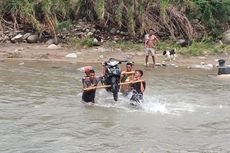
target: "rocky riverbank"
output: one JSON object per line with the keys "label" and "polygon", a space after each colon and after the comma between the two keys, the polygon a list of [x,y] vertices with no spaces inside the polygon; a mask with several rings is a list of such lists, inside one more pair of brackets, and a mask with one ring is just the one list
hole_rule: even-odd
{"label": "rocky riverbank", "polygon": [[[62,62],[75,64],[80,63],[100,63],[112,57],[120,59],[129,59],[133,60],[136,65],[144,65],[144,61],[145,57],[143,50],[135,50],[123,51],[118,48],[108,48],[100,46],[90,48],[80,49],[73,48],[59,45],[55,45],[53,44],[49,45],[42,43],[38,43],[32,44],[24,43],[14,44],[10,43],[1,44],[0,51],[0,58],[1,62],[12,61],[18,61],[18,64],[26,63],[26,61],[39,61],[58,62]],[[176,59],[172,61],[167,61],[163,55],[162,56],[162,51],[157,51],[156,58],[156,62],[157,66],[163,66],[180,67],[194,69],[192,68],[197,68],[201,69],[210,70],[218,66],[218,59],[223,57],[217,55],[217,56],[210,55],[204,56],[189,56],[191,57],[181,55],[177,55]],[[151,59],[149,59],[150,63],[151,65]]]}
{"label": "rocky riverbank", "polygon": [[84,20],[79,20],[77,23],[69,25],[64,26],[60,29],[59,30],[57,34],[57,43],[55,40],[51,35],[51,33],[47,28],[47,30],[44,28],[42,33],[39,33],[34,29],[30,27],[25,27],[25,25],[19,25],[19,30],[14,30],[14,26],[13,22],[6,22],[7,27],[5,25],[4,31],[0,31],[0,43],[42,43],[51,44],[56,43],[54,44],[64,43],[68,42],[71,38],[84,38],[89,37],[94,39],[96,43],[100,44],[104,42],[109,40],[111,41],[115,41],[132,40],[137,42],[141,42],[140,36],[137,36],[134,38],[127,33],[129,32],[122,31],[115,28],[110,29],[108,28],[104,28],[100,25],[87,22],[83,21]]}

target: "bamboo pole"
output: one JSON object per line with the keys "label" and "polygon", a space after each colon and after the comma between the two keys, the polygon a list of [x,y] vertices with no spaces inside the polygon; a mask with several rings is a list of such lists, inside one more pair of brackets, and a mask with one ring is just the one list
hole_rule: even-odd
{"label": "bamboo pole", "polygon": [[120,74],[134,74],[135,72],[136,71],[131,71],[129,72],[124,72]]}
{"label": "bamboo pole", "polygon": [[[94,89],[107,88],[112,86],[110,85],[102,85],[100,86],[89,87],[82,89],[85,91],[91,90]],[[135,81],[132,81],[119,83],[119,85],[132,84],[133,83],[144,82],[144,80],[139,80]]]}

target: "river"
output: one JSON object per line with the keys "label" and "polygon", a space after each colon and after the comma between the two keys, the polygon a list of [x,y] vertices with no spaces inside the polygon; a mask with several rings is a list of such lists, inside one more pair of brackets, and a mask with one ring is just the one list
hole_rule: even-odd
{"label": "river", "polygon": [[[19,65],[14,63],[10,63],[0,62],[0,69],[0,147],[0,153],[143,153],[204,153],[202,152],[221,153],[230,152],[230,80],[220,80],[215,78],[216,70],[211,71],[175,68],[148,68],[137,66],[136,69],[143,69],[145,78],[147,85],[144,95],[144,103],[138,108],[132,107],[128,104],[129,100],[119,95],[119,102],[114,102],[111,94],[102,89],[98,90],[96,96],[96,103],[92,105],[81,103],[81,79],[84,74],[80,71],[83,64],[65,64],[32,62]],[[100,72],[99,65],[95,69]]]}

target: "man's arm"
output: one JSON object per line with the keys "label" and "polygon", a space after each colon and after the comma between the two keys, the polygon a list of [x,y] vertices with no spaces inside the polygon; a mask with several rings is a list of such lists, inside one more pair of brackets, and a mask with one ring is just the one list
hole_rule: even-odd
{"label": "man's arm", "polygon": [[144,93],[145,87],[144,86],[144,82],[141,82],[141,93]]}
{"label": "man's arm", "polygon": [[161,41],[154,35],[156,42],[159,43]]}
{"label": "man's arm", "polygon": [[82,79],[83,88],[86,88],[90,86],[89,81],[89,77],[85,77],[87,78]]}
{"label": "man's arm", "polygon": [[144,38],[144,42],[145,48],[147,46],[149,39],[149,34],[146,34]]}

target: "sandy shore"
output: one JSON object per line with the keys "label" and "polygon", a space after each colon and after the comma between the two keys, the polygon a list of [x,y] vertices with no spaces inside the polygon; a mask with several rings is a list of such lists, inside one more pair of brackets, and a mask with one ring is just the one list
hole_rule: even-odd
{"label": "sandy shore", "polygon": [[[83,49],[78,49],[62,46],[57,46],[49,47],[45,44],[29,44],[25,43],[17,44],[13,44],[0,44],[0,60],[3,61],[21,61],[19,62],[26,61],[45,61],[58,62],[87,63],[100,63],[112,57],[120,59],[125,59],[129,58],[133,60],[135,64],[140,65],[144,65],[145,56],[143,50],[135,50],[123,51],[119,48],[115,49],[110,48],[98,47]],[[211,64],[215,67],[218,64],[217,59],[220,57],[216,56],[200,56],[190,57],[176,54],[178,55],[174,61],[167,61],[163,55],[162,56],[162,51],[157,51],[156,57],[156,61],[159,65],[163,63],[167,65],[173,65],[179,67],[192,67],[197,68],[193,65]],[[65,56],[73,53],[76,55],[76,58],[69,58]],[[150,65],[152,62],[151,58],[149,58]]]}

